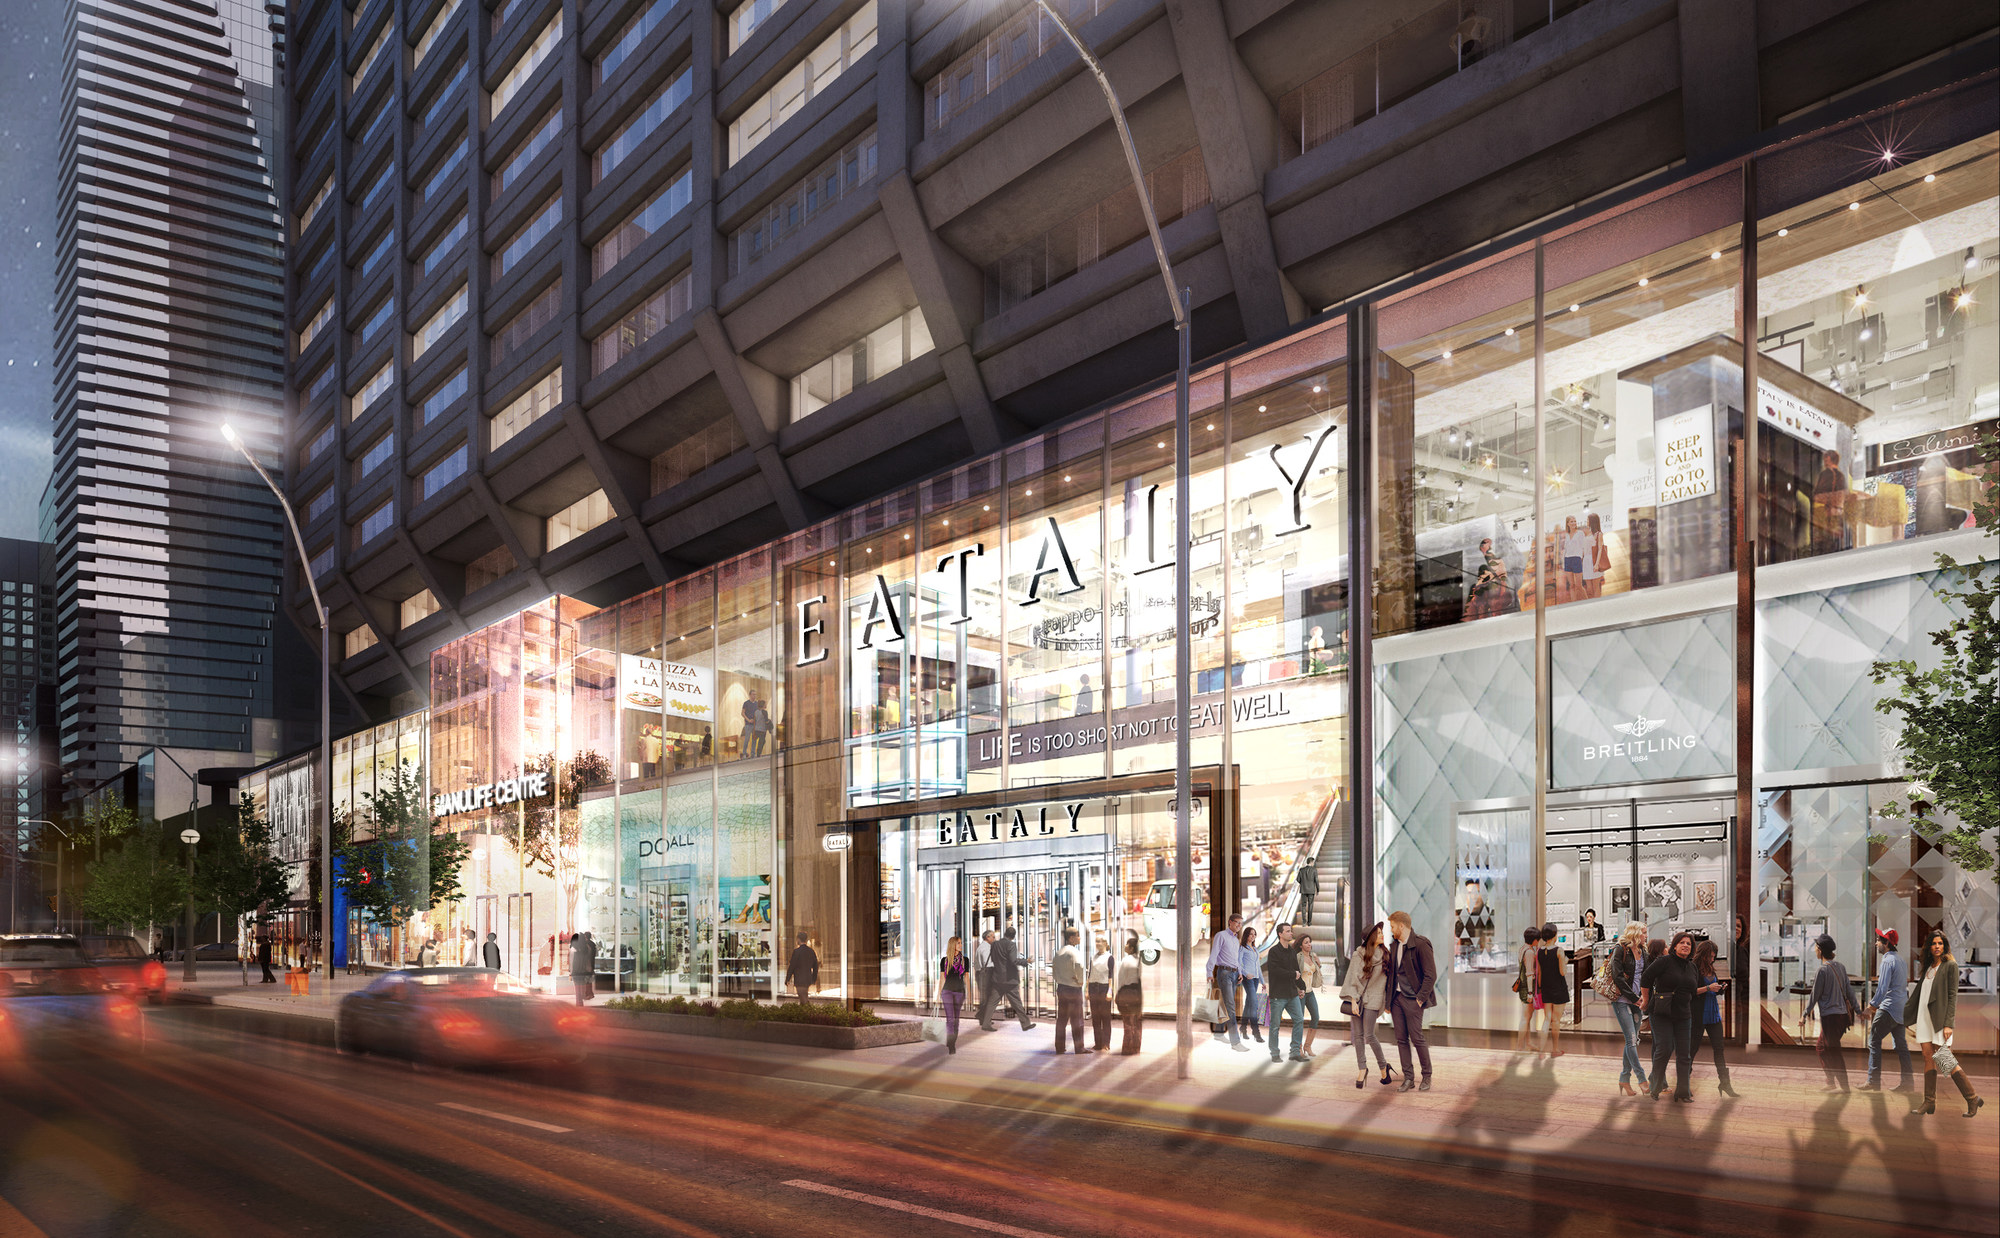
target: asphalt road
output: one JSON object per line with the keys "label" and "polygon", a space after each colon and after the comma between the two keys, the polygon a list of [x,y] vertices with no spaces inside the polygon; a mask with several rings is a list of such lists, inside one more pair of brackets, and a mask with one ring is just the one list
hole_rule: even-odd
{"label": "asphalt road", "polygon": [[725,1053],[696,1041],[606,1048],[578,1075],[425,1071],[391,1060],[335,1056],[328,1025],[218,1008],[174,1008],[152,1014],[146,1053],[125,1059],[56,1061],[0,1074],[0,1235],[548,1235],[581,1234],[797,1235],[1004,1234],[1022,1238],[1145,1235],[1585,1235],[1698,1234],[1869,1235],[1913,1232],[1877,1224],[1703,1199],[1699,1181],[1662,1180],[1669,1190],[1605,1192],[1577,1179],[1496,1173],[1244,1138],[1222,1130],[1180,1130],[735,1073]]}

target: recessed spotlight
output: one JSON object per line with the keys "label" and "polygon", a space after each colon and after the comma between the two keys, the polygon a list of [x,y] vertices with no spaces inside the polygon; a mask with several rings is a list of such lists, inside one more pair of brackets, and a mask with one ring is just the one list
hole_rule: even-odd
{"label": "recessed spotlight", "polygon": [[1936,177],[1934,173],[1928,174],[1924,177],[1924,183],[1932,183],[1935,181]]}
{"label": "recessed spotlight", "polygon": [[1025,490],[1025,494],[1028,496],[1032,496],[1033,490],[1030,488]]}
{"label": "recessed spotlight", "polygon": [[1156,444],[1157,449],[1164,449],[1166,445],[1163,440]]}
{"label": "recessed spotlight", "polygon": [[982,505],[982,512],[990,512],[990,505]]}
{"label": "recessed spotlight", "polygon": [[1848,208],[1849,211],[1857,211],[1860,209],[1860,205],[1859,201],[1851,202]]}
{"label": "recessed spotlight", "polygon": [[1448,361],[1452,358],[1452,353],[1450,349],[1444,349],[1441,354],[1441,360]]}
{"label": "recessed spotlight", "polygon": [[1066,483],[1071,481],[1071,475],[1064,475],[1063,480]]}
{"label": "recessed spotlight", "polygon": [[1787,237],[1790,229],[1781,227],[1777,232],[1777,236],[1782,237]]}
{"label": "recessed spotlight", "polygon": [[1267,411],[1267,406],[1262,404],[1258,405],[1258,412],[1262,413]]}
{"label": "recessed spotlight", "polygon": [[1645,287],[1649,285],[1649,277],[1641,277],[1638,282],[1639,287]]}
{"label": "recessed spotlight", "polygon": [[1207,431],[1214,431],[1215,427],[1213,423],[1208,423],[1206,427]]}
{"label": "recessed spotlight", "polygon": [[1580,304],[1574,303],[1569,308],[1570,312],[1578,312],[1580,309]]}
{"label": "recessed spotlight", "polygon": [[942,521],[943,526],[949,527],[950,522],[948,518],[947,518]]}
{"label": "recessed spotlight", "polygon": [[904,540],[911,540],[911,534],[907,533],[904,536]]}
{"label": "recessed spotlight", "polygon": [[1719,249],[1711,252],[1711,260],[1717,260],[1722,257],[1722,253]]}
{"label": "recessed spotlight", "polygon": [[1510,326],[1505,329],[1504,334],[1509,337],[1515,335],[1515,329]]}
{"label": "recessed spotlight", "polygon": [[1317,384],[1314,384],[1311,389],[1312,393],[1316,394],[1321,392],[1321,385]]}

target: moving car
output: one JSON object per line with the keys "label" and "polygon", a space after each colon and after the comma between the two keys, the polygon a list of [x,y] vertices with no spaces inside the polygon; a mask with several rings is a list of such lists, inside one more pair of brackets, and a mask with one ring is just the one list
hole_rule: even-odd
{"label": "moving car", "polygon": [[138,1006],[127,996],[111,989],[74,936],[51,934],[0,934],[0,1062],[66,1053],[98,1051],[119,1052],[137,1048],[143,1041],[143,1024]]}
{"label": "moving car", "polygon": [[81,942],[86,955],[110,988],[137,997],[143,997],[150,1005],[163,1002],[166,985],[166,968],[160,961],[151,958],[137,938],[125,935],[86,935]]}
{"label": "moving car", "polygon": [[490,1066],[536,1062],[574,1064],[582,1060],[593,1017],[588,1010],[534,995],[529,988],[502,971],[468,967],[411,968],[384,973],[364,989],[344,997],[337,1010],[336,1047],[342,1053],[366,1052],[393,1055],[440,1066]]}

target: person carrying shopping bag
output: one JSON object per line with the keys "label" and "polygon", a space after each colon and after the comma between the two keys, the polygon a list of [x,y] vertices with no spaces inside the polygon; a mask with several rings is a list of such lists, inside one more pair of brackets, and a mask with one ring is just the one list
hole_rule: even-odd
{"label": "person carrying shopping bag", "polygon": [[967,977],[970,972],[970,962],[964,953],[962,937],[955,935],[948,940],[948,953],[940,960],[940,996],[944,1011],[946,1034],[945,1046],[949,1054],[955,1054],[960,1014],[967,997]]}

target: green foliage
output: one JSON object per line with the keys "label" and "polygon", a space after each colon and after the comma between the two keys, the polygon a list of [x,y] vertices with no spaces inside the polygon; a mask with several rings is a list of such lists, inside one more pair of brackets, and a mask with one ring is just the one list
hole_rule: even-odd
{"label": "green foliage", "polygon": [[561,763],[551,754],[543,753],[528,763],[527,770],[548,772],[553,795],[526,806],[519,838],[510,840],[529,867],[549,877],[560,888],[565,932],[575,924],[575,911],[581,891],[581,814],[579,808],[584,790],[611,782],[612,768],[607,757],[588,749]]}
{"label": "green foliage", "polygon": [[678,996],[663,999],[640,995],[627,995],[604,1002],[606,1008],[645,1013],[659,1013],[723,1018],[747,1021],[846,1027],[874,1026],[888,1022],[870,1012],[830,1003],[790,1003],[771,1005],[747,999],[726,1000],[721,1002],[700,1001]]}
{"label": "green foliage", "polygon": [[[1933,593],[1951,605],[1955,618],[1930,636],[1940,655],[1937,666],[1925,671],[1910,659],[1876,662],[1870,672],[1874,683],[1891,687],[1875,708],[1902,721],[1901,748],[1910,785],[1903,796],[1883,809],[1883,816],[1908,820],[1913,830],[1945,851],[1953,861],[1968,872],[1995,872],[1995,831],[2000,829],[2000,563],[1991,559],[1966,563],[1939,553],[1940,583]],[[1989,534],[2000,532],[2000,485],[1989,485],[1974,511],[1977,526]],[[2000,472],[2000,433],[1989,433],[1980,447],[1989,478]]]}
{"label": "green foliage", "polygon": [[198,912],[231,918],[268,912],[270,906],[281,906],[289,902],[290,888],[284,865],[272,854],[272,832],[268,822],[255,811],[253,798],[246,793],[240,799],[233,828],[211,829],[197,863],[195,891]]}
{"label": "green foliage", "polygon": [[142,823],[124,806],[94,806],[86,818],[86,829],[107,848],[102,858],[86,865],[89,882],[77,899],[86,914],[107,924],[129,926],[149,936],[153,927],[178,921],[183,915],[188,891],[184,846],[157,823]]}
{"label": "green foliage", "polygon": [[440,820],[431,816],[420,773],[407,761],[398,765],[382,788],[363,797],[368,803],[351,829],[337,830],[336,855],[340,863],[335,882],[352,906],[367,912],[379,923],[399,924],[435,905],[462,898],[461,875],[470,847],[458,834],[440,829]]}

